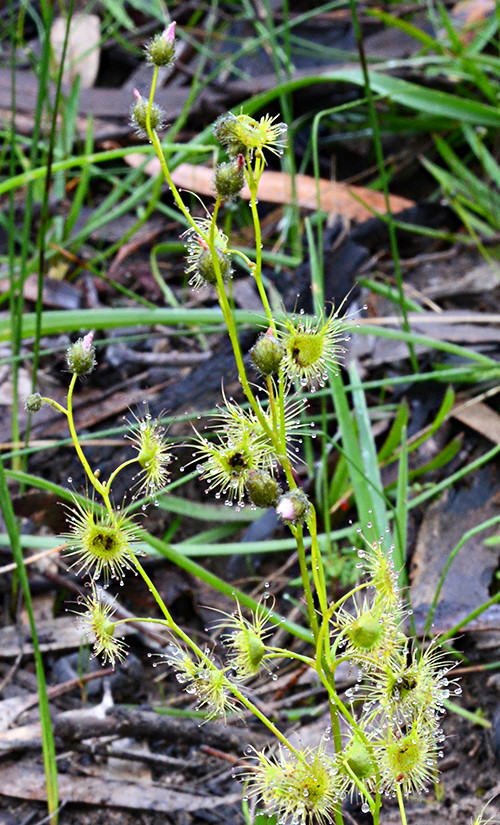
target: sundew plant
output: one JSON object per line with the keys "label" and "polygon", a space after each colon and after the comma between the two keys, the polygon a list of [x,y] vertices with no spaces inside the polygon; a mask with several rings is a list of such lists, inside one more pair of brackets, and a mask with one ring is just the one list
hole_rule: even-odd
{"label": "sundew plant", "polygon": [[[139,558],[140,529],[126,503],[113,501],[113,483],[121,472],[133,472],[138,493],[154,498],[167,484],[171,471],[171,450],[165,428],[147,414],[134,420],[130,437],[131,457],[104,479],[91,468],[80,443],[73,416],[73,396],[79,378],[93,370],[97,359],[91,331],[67,349],[67,364],[71,377],[65,406],[35,392],[25,404],[34,413],[46,402],[66,417],[76,451],[93,494],[70,507],[67,552],[79,573],[92,579],[88,597],[82,601],[83,620],[95,639],[94,652],[111,665],[127,656],[127,648],[120,636],[120,626],[131,619],[115,619],[109,603],[102,603],[95,581],[100,578],[108,586],[132,572],[140,575],[156,601],[162,618],[154,620],[168,630],[169,641],[163,657],[184,690],[195,696],[207,719],[226,719],[244,711],[253,714],[270,734],[269,748],[247,757],[241,773],[247,798],[282,825],[343,824],[343,801],[350,796],[380,825],[384,797],[397,797],[402,825],[406,825],[405,800],[412,793],[420,794],[436,780],[443,739],[440,722],[448,696],[460,690],[448,677],[449,663],[435,641],[423,647],[407,636],[408,614],[387,536],[360,535],[359,584],[333,603],[327,590],[314,504],[299,485],[294,470],[298,441],[311,435],[304,421],[305,391],[323,386],[338,374],[349,324],[334,307],[321,316],[274,316],[262,277],[262,244],[256,196],[268,153],[282,154],[288,127],[268,114],[258,120],[244,114],[229,113],[218,118],[213,131],[227,157],[214,170],[214,204],[202,219],[193,217],[172,179],[158,133],[166,117],[153,100],[159,69],[175,60],[175,23],[149,42],[146,53],[153,72],[149,97],[136,93],[131,115],[136,130],[151,142],[175,201],[189,228],[184,234],[188,275],[193,289],[214,286],[234,354],[245,405],[225,396],[210,427],[194,434],[189,445],[201,481],[212,494],[229,505],[274,508],[294,538],[299,561],[305,607],[312,643],[303,654],[270,645],[270,611],[263,601],[255,611],[246,613],[237,602],[233,614],[219,620],[226,657],[220,661],[210,648],[202,647],[177,624]],[[260,673],[266,679],[275,660],[295,660],[312,669],[328,694],[330,722],[317,746],[298,746],[252,700],[247,682]],[[263,331],[251,350],[247,369],[228,292],[236,257],[242,258],[252,273],[262,304]],[[218,223],[224,205],[237,198],[244,184],[248,187],[255,238],[255,261],[233,248]],[[347,661],[357,676],[356,686],[341,697],[336,686],[336,670]],[[306,553],[305,532],[309,535],[310,552]]]}

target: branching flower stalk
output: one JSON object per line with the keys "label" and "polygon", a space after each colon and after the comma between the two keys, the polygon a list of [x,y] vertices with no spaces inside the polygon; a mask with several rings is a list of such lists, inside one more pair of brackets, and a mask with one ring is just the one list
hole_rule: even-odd
{"label": "branching flower stalk", "polygon": [[[134,499],[141,493],[152,499],[169,485],[171,452],[165,428],[148,414],[133,417],[129,439],[135,454],[115,468],[105,480],[90,465],[80,442],[73,415],[73,396],[79,378],[93,371],[96,361],[92,332],[70,345],[66,361],[71,374],[66,406],[34,392],[25,405],[33,413],[46,403],[66,417],[75,451],[92,489],[85,502],[76,497],[68,518],[67,552],[79,572],[91,575],[91,595],[83,600],[83,621],[94,637],[94,653],[113,665],[126,656],[126,645],[116,634],[127,621],[154,621],[167,630],[168,642],[163,659],[189,694],[194,694],[208,719],[235,714],[245,708],[269,730],[279,750],[257,753],[245,776],[250,791],[284,825],[343,825],[342,802],[347,796],[360,795],[363,810],[371,812],[374,825],[379,825],[383,793],[398,798],[402,825],[406,825],[405,796],[422,790],[434,776],[443,736],[438,724],[446,699],[460,690],[447,676],[449,666],[435,641],[420,653],[403,632],[405,612],[389,550],[380,537],[366,541],[359,553],[362,581],[332,604],[328,594],[314,505],[295,479],[296,441],[304,435],[302,389],[322,386],[341,358],[346,323],[333,309],[328,317],[311,318],[301,314],[274,318],[262,275],[262,238],[256,193],[266,164],[265,151],[281,154],[286,127],[268,114],[258,121],[246,115],[229,113],[218,118],[213,131],[229,157],[216,167],[214,208],[202,218],[193,217],[173,181],[158,133],[166,117],[154,101],[159,69],[175,59],[175,23],[149,43],[145,53],[153,68],[150,90],[145,99],[137,91],[131,117],[138,134],[149,139],[176,204],[186,222],[187,274],[195,288],[208,284],[215,290],[229,336],[247,409],[226,396],[209,437],[197,432],[191,443],[200,474],[217,498],[224,494],[228,504],[243,504],[246,498],[254,506],[274,509],[295,539],[308,623],[315,643],[309,655],[269,644],[268,610],[262,605],[247,619],[240,607],[213,627],[223,629],[224,662],[219,662],[210,648],[202,648],[176,621],[140,560],[140,532],[128,504],[114,505],[112,488],[119,474],[135,467]],[[332,752],[321,742],[316,748],[296,746],[249,696],[248,681],[269,672],[270,663],[277,659],[299,661],[314,670],[327,693],[331,719]],[[267,402],[262,403],[247,372],[227,287],[234,255],[245,259],[255,280],[267,326],[249,353],[251,364],[260,378]],[[95,580],[120,580],[130,569],[140,576],[156,602],[162,618],[113,619],[113,608],[99,597]],[[250,209],[255,237],[255,263],[233,249],[216,223],[225,203],[237,197],[245,181],[250,193]],[[347,661],[360,673],[355,686],[340,697],[334,677],[340,664]],[[308,559],[304,539],[304,525],[310,533],[311,551]]]}

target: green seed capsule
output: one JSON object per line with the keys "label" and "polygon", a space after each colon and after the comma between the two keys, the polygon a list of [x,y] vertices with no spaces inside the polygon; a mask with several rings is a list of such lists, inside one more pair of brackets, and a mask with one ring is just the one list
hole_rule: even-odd
{"label": "green seed capsule", "polygon": [[248,478],[245,485],[246,491],[250,499],[255,506],[265,508],[270,507],[275,505],[280,494],[280,488],[278,482],[267,472],[263,470],[252,470],[248,472]]}
{"label": "green seed capsule", "polygon": [[244,184],[244,178],[243,167],[237,158],[236,160],[219,164],[215,171],[214,183],[217,194],[225,201],[231,200],[238,196]]}
{"label": "green seed capsule", "polygon": [[272,333],[269,331],[261,335],[253,347],[250,351],[250,357],[254,365],[262,375],[267,376],[277,373],[284,354],[283,346]]}
{"label": "green seed capsule", "polygon": [[370,651],[377,645],[383,634],[383,627],[381,621],[374,615],[368,613],[361,615],[348,631],[349,638],[353,646],[361,650]]}
{"label": "green seed capsule", "polygon": [[[210,285],[217,285],[217,277],[212,253],[208,250],[202,250],[197,259],[197,276]],[[219,249],[216,250],[222,278],[226,282],[232,273],[230,256]]]}

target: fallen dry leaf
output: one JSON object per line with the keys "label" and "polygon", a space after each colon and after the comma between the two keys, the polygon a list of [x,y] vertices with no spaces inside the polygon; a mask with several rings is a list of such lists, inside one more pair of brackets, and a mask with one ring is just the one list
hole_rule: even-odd
{"label": "fallen dry leaf", "polygon": [[[100,40],[100,19],[96,14],[73,14],[69,27],[69,33],[63,75],[63,84],[71,86],[75,78],[79,76],[81,88],[91,88],[94,84],[98,73],[100,52],[99,48]],[[56,17],[51,30],[50,37],[55,61],[59,65],[61,61],[68,20],[64,17]]]}
{"label": "fallen dry leaf", "polygon": [[478,402],[472,405],[460,405],[452,414],[453,417],[496,444],[500,444],[500,415],[486,404]]}
{"label": "fallen dry leaf", "polygon": [[495,0],[459,0],[452,9],[451,13],[452,19],[462,27],[472,26],[473,24],[485,19],[495,11],[496,5]]}
{"label": "fallen dry leaf", "polygon": [[[320,209],[331,215],[341,215],[350,220],[363,221],[373,216],[374,212],[386,213],[384,194],[362,187],[320,179],[318,188],[314,177],[299,174],[295,176],[296,201],[299,207],[312,210],[318,210],[318,196]],[[204,196],[213,196],[213,169],[184,162],[172,172],[172,178],[177,187],[191,191]],[[268,170],[263,173],[259,187],[259,200],[270,203],[287,204],[293,202],[292,177],[286,173]],[[398,196],[390,195],[391,212],[396,213],[414,205],[412,201]],[[158,159],[154,158],[145,165],[145,172],[153,177],[161,173]],[[127,162],[134,168],[144,163],[144,156],[134,153],[126,156]],[[249,189],[245,186],[242,190],[241,197],[246,200],[250,199]]]}

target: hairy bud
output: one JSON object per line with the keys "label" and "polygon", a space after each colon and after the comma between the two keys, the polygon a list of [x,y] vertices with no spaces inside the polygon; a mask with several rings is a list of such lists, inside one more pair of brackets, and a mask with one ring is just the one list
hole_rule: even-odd
{"label": "hairy bud", "polygon": [[214,125],[213,131],[216,138],[226,149],[230,157],[236,158],[238,155],[246,156],[247,152],[247,148],[241,137],[238,133],[238,119],[231,113],[227,113],[219,117]]}
{"label": "hairy bud", "polygon": [[280,342],[274,335],[270,328],[266,333],[262,334],[250,351],[250,357],[254,365],[262,375],[267,376],[271,375],[277,372],[284,354],[284,350]]}
{"label": "hairy bud", "polygon": [[243,170],[244,164],[244,158],[242,154],[239,154],[236,159],[228,162],[219,164],[215,171],[214,183],[217,195],[226,201],[234,199],[239,195],[244,183],[244,174]]}
{"label": "hairy bud", "polygon": [[76,375],[81,376],[90,373],[94,368],[96,364],[95,353],[95,348],[92,343],[93,337],[93,331],[82,338],[77,340],[77,342],[69,346],[66,353],[67,364],[70,371]]}
{"label": "hairy bud", "polygon": [[25,409],[29,412],[33,413],[39,411],[45,402],[41,395],[37,391],[27,397],[25,401]]}
{"label": "hairy bud", "polygon": [[175,60],[175,32],[176,22],[174,21],[165,29],[163,33],[156,35],[149,43],[146,47],[146,57],[148,62],[159,67],[164,67],[169,65]]}
{"label": "hairy bud", "polygon": [[249,470],[247,481],[245,486],[247,494],[254,505],[265,508],[275,506],[281,491],[278,483],[269,473],[264,470]]}
{"label": "hairy bud", "polygon": [[144,137],[148,137],[147,126],[148,107],[150,110],[150,125],[153,130],[159,130],[163,128],[165,114],[161,107],[154,103],[149,107],[149,102],[141,96],[138,91],[134,88],[134,96],[136,100],[131,109],[130,120],[132,126],[137,135]]}
{"label": "hairy bud", "polygon": [[[204,282],[213,285],[217,285],[217,278],[215,266],[212,254],[208,249],[202,249],[197,260],[197,275]],[[216,250],[222,278],[225,281],[230,278],[232,270],[230,256],[218,248]]]}

